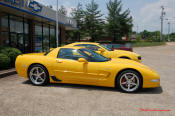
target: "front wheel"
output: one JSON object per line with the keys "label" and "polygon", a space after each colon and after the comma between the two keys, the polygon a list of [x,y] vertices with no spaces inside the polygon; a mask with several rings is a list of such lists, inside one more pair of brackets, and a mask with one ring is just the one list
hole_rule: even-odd
{"label": "front wheel", "polygon": [[118,77],[117,80],[117,84],[120,89],[125,92],[129,93],[138,91],[141,87],[142,85],[142,79],[141,81],[142,77],[139,75],[141,74],[139,74],[135,71],[129,70],[125,70],[127,71],[123,71]]}
{"label": "front wheel", "polygon": [[39,64],[35,65],[34,65],[29,68],[28,73],[29,79],[32,83],[33,84],[38,86],[45,85],[49,83],[49,75],[46,69],[46,68],[41,65],[37,65]]}

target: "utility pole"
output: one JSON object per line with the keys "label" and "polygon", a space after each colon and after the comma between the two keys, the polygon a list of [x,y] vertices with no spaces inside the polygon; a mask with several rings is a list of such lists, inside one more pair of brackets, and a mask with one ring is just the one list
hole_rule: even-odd
{"label": "utility pole", "polygon": [[58,22],[59,24],[58,19],[58,0],[57,0],[57,4],[56,13],[56,45],[58,48],[59,44],[59,36],[58,33],[59,35],[58,28],[59,25]]}
{"label": "utility pole", "polygon": [[168,23],[168,41],[170,41],[170,25],[171,25],[169,21]]}
{"label": "utility pole", "polygon": [[160,38],[163,42],[164,41],[163,34],[163,22],[165,14],[164,9],[165,9],[164,6],[161,6],[161,11],[162,9],[161,14],[161,18],[160,16],[161,22],[161,33]]}
{"label": "utility pole", "polygon": [[139,27],[137,24],[137,35],[139,32],[138,31]]}

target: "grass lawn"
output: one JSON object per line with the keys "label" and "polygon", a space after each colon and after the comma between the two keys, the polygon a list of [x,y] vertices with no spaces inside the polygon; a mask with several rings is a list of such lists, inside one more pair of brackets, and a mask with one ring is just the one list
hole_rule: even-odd
{"label": "grass lawn", "polygon": [[136,42],[131,45],[134,47],[143,47],[152,46],[156,46],[165,45],[165,42]]}

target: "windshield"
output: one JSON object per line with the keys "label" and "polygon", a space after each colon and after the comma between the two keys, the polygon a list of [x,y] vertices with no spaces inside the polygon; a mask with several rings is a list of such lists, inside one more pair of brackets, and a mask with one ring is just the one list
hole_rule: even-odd
{"label": "windshield", "polygon": [[114,51],[106,46],[107,45],[100,44],[100,46],[101,46],[107,50],[110,51]]}
{"label": "windshield", "polygon": [[86,59],[90,62],[103,62],[111,60],[103,56],[92,51],[88,49],[82,48],[84,49],[79,49],[80,53],[84,56],[85,56]]}
{"label": "windshield", "polygon": [[49,53],[55,49],[54,47],[52,50],[51,48],[48,52],[47,50],[45,54],[44,53],[45,56],[49,54]]}

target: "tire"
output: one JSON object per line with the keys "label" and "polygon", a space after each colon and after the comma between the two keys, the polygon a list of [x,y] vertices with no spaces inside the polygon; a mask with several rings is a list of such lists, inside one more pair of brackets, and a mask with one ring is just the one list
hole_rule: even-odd
{"label": "tire", "polygon": [[120,90],[124,92],[129,93],[137,92],[142,86],[142,77],[138,72],[131,70],[128,70],[124,71],[120,74],[119,75],[117,78],[117,86]]}
{"label": "tire", "polygon": [[47,70],[44,66],[37,64],[36,65],[32,65],[28,70],[28,77],[30,81],[31,81],[33,85],[40,86],[46,85],[50,82],[49,78],[49,74]]}

